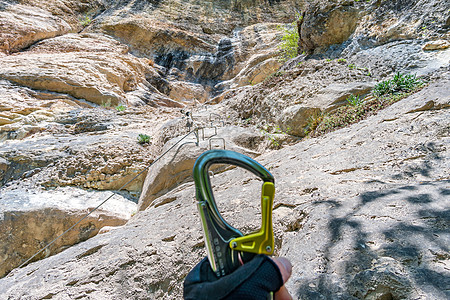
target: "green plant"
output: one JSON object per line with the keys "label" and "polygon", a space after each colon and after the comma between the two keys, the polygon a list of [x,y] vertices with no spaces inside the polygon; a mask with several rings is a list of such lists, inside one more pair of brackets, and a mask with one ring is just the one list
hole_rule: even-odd
{"label": "green plant", "polygon": [[418,87],[422,86],[424,83],[419,79],[417,79],[415,75],[408,75],[397,72],[392,79],[386,80],[376,84],[372,92],[374,95],[379,97],[384,95],[388,95],[396,93],[407,92],[411,91]]}
{"label": "green plant", "polygon": [[103,101],[102,102],[101,106],[105,108],[110,108],[111,106],[111,99],[107,99],[109,100]]}
{"label": "green plant", "polygon": [[364,100],[358,95],[353,95],[353,94],[349,96],[346,100],[351,106],[357,106],[362,104],[362,100]]}
{"label": "green plant", "polygon": [[352,95],[347,98],[348,105],[342,106],[324,115],[314,115],[309,118],[304,133],[311,137],[318,136],[360,121],[369,116],[375,114],[380,110],[404,98],[420,89],[425,83],[419,79],[414,75],[407,75],[398,73],[391,79],[380,82],[376,85],[372,92],[376,96],[364,101],[358,96]]}
{"label": "green plant", "polygon": [[347,66],[351,69],[356,69],[356,65],[352,64],[350,64]]}
{"label": "green plant", "polygon": [[301,21],[302,17],[300,14],[296,14],[296,20],[290,24],[286,26],[277,26],[278,29],[284,32],[284,33],[281,39],[281,42],[278,47],[281,55],[280,60],[282,61],[286,61],[297,56],[298,54],[298,48],[299,34],[297,26],[297,21]]}
{"label": "green plant", "polygon": [[346,63],[346,59],[342,58],[340,58],[336,60],[338,61],[336,62],[339,62]]}
{"label": "green plant", "polygon": [[417,79],[415,74],[406,75],[399,72],[393,77],[393,82],[394,82],[396,86],[398,91],[404,92],[408,92],[412,90],[418,86],[422,85],[423,83],[421,80]]}
{"label": "green plant", "polygon": [[89,15],[85,15],[84,18],[80,19],[80,24],[84,27],[86,27],[92,23],[92,20]]}
{"label": "green plant", "polygon": [[269,141],[269,148],[274,149],[278,149],[282,148],[283,136],[288,134],[292,128],[288,127],[287,126],[286,131],[282,130],[279,125],[275,125],[274,128],[272,125],[268,125],[266,124],[261,128],[261,132]]}
{"label": "green plant", "polygon": [[270,142],[270,148],[275,149],[280,149],[281,147],[281,142],[279,137],[278,136],[270,135],[270,134],[267,136]]}
{"label": "green plant", "polygon": [[246,124],[251,124],[252,121],[252,117],[247,118],[242,120],[242,123],[248,125]]}
{"label": "green plant", "polygon": [[323,119],[325,115],[321,112],[317,112],[312,115],[307,119],[307,123],[304,129],[305,136],[306,135],[315,130],[323,120]]}
{"label": "green plant", "polygon": [[151,137],[145,134],[139,134],[138,138],[136,139],[138,139],[138,143],[141,144],[148,144],[150,142],[151,138]]}
{"label": "green plant", "polygon": [[125,110],[126,110],[126,106],[125,106],[121,104],[117,106],[116,109],[117,111],[121,112]]}

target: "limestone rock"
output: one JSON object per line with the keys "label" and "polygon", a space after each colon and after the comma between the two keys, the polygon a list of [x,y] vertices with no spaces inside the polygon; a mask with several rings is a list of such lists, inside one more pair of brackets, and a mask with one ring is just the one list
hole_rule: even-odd
{"label": "limestone rock", "polygon": [[330,111],[342,105],[347,104],[346,99],[351,95],[359,96],[363,96],[370,93],[375,84],[374,82],[354,82],[345,84],[333,83],[322,89],[318,91],[316,95],[310,99],[305,99],[304,105],[313,105],[325,111]]}
{"label": "limestone rock", "polygon": [[450,47],[450,42],[446,40],[439,40],[435,41],[429,42],[424,45],[422,49],[425,50],[441,50],[446,49]]}
{"label": "limestone rock", "polygon": [[0,77],[30,88],[68,94],[78,99],[84,99],[99,105],[116,106],[121,102],[126,103],[126,92],[133,91],[139,83],[144,80],[145,69],[149,67],[145,62],[129,55],[119,55],[111,52],[107,53],[69,52],[57,56],[49,53],[30,53],[4,57],[0,61]]}
{"label": "limestone rock", "polygon": [[282,130],[287,132],[292,135],[301,137],[306,135],[305,134],[304,130],[308,123],[308,119],[324,112],[328,112],[335,109],[339,106],[347,104],[346,99],[351,95],[364,95],[369,93],[374,86],[374,83],[367,82],[363,83],[354,82],[356,83],[338,84],[332,84],[318,91],[313,97],[306,99],[301,103],[287,108],[282,112],[277,122]]}
{"label": "limestone rock", "polygon": [[[448,258],[446,246],[449,242],[448,217],[448,127],[450,118],[446,109],[413,111],[424,106],[430,97],[443,105],[450,100],[446,88],[449,82],[448,75],[441,75],[441,79],[362,122],[333,132],[321,138],[305,140],[293,146],[261,155],[256,159],[271,171],[277,181],[273,216],[277,255],[288,257],[293,263],[293,273],[286,286],[294,298],[319,299],[403,298],[410,299],[448,299]],[[13,271],[7,277],[0,279],[0,295],[5,298],[81,297],[86,295],[99,298],[146,298],[179,299],[182,294],[182,281],[191,268],[205,255],[193,184],[187,183],[156,199],[153,205],[140,212],[124,226],[95,237],[48,258]],[[261,182],[238,167],[211,178],[219,210],[224,218],[247,233],[260,227],[260,197]]]}
{"label": "limestone rock", "polygon": [[73,33],[69,33],[64,35],[53,38],[46,39],[39,42],[30,47],[27,51],[27,53],[51,53],[84,52],[100,52],[98,53],[111,52],[121,54],[127,54],[129,51],[129,47],[117,41],[111,37],[103,34],[93,33],[83,33],[77,34]]}
{"label": "limestone rock", "polygon": [[321,112],[320,108],[314,107],[308,107],[300,104],[289,107],[282,112],[278,123],[281,124],[281,128],[283,131],[287,131],[292,135],[301,137],[305,136],[304,130],[310,117],[318,114]]}
{"label": "limestone rock", "polygon": [[[1,256],[3,262],[0,268],[0,277],[4,276],[49,243],[58,235],[62,233],[77,222],[90,210],[110,196],[112,192],[87,192],[74,188],[61,188],[54,191],[37,190],[27,191],[20,189],[4,191],[0,197],[0,215]],[[95,235],[104,226],[117,226],[125,224],[135,210],[136,205],[120,195],[115,195],[103,207],[86,218],[51,246],[32,260],[35,261],[60,252],[68,247],[83,241]]]}
{"label": "limestone rock", "polygon": [[[154,136],[158,127],[155,123],[166,121],[169,116],[142,109],[141,114],[134,115],[132,110],[120,114],[115,110],[109,110],[101,108],[87,110],[75,110],[57,115],[51,125],[51,130],[61,134],[54,136],[45,131],[41,134],[21,140],[16,139],[3,142],[0,151],[0,156],[9,161],[10,165],[3,179],[4,183],[20,179],[29,179],[49,187],[73,185],[83,188],[88,188],[104,190],[116,190],[143,171],[151,163],[155,156],[156,149],[153,145],[141,146],[137,140],[139,133],[144,133],[150,136]],[[125,188],[135,197],[139,196],[146,173],[144,172]],[[137,129],[127,124],[136,122],[147,129]]]}
{"label": "limestone rock", "polygon": [[[233,150],[253,157],[259,154],[256,150],[262,141],[260,134],[246,131],[238,127],[230,126],[215,128],[205,128],[198,132],[199,140],[193,134],[186,139],[150,168],[144,183],[141,196],[139,200],[139,210],[144,210],[153,203],[155,199],[175,188],[181,184],[187,182],[192,181],[192,170],[196,159],[201,153],[214,148]],[[164,152],[174,145],[182,137],[177,137],[166,143],[162,151]],[[216,170],[220,169],[220,165],[211,169]],[[251,140],[254,142],[244,142],[244,136],[247,141]],[[241,141],[239,146],[237,141]],[[195,144],[199,142],[198,146]]]}
{"label": "limestone rock", "polygon": [[359,299],[385,299],[390,297],[393,298],[407,299],[410,294],[413,287],[408,275],[400,263],[391,257],[381,257],[379,260],[372,262],[373,267],[369,269],[359,272],[354,278],[350,284],[349,292],[355,297]]}
{"label": "limestone rock", "polygon": [[5,124],[0,126],[0,141],[11,139],[22,139],[32,134],[55,129],[51,124],[58,114],[64,113],[74,109],[79,109],[83,107],[90,107],[90,105],[67,95],[63,94],[45,91],[37,91],[32,89],[17,85],[5,80],[0,80],[0,93],[3,97],[0,106],[0,117],[6,120]]}
{"label": "limestone rock", "polygon": [[[240,71],[245,69],[238,79],[225,85],[247,85],[250,81],[257,83],[278,69],[280,63],[275,59],[269,60],[277,54],[278,39],[282,32],[276,28],[278,24],[272,23],[251,24],[255,21],[245,21],[232,10],[226,17],[240,23],[244,22],[245,26],[235,26],[229,30],[230,23],[216,32],[213,38],[196,27],[197,20],[193,20],[188,26],[180,25],[179,21],[175,22],[163,11],[168,9],[163,2],[160,6],[148,8],[154,13],[149,15],[146,10],[139,8],[139,13],[130,15],[130,8],[123,8],[119,10],[110,12],[100,19],[98,25],[91,29],[101,31],[118,38],[130,46],[132,52],[152,59],[159,65],[165,68],[167,77],[177,80],[187,80],[202,84],[211,88],[222,80],[232,80]],[[208,18],[219,13],[215,5],[221,6],[223,4],[217,4],[210,6],[206,5],[201,13],[205,15],[201,17]],[[187,3],[174,1],[170,10],[184,9],[183,15],[192,8],[186,6]],[[275,20],[279,22],[285,20],[288,13],[279,11],[283,16],[278,19],[267,18],[268,21]],[[277,13],[275,8],[265,11],[270,14]],[[126,15],[128,17],[117,18],[118,13]],[[226,37],[216,33],[227,31]],[[158,16],[162,16],[156,22],[154,18]],[[162,23],[160,19],[166,19],[167,23]],[[210,21],[215,23],[220,21],[211,19]],[[217,86],[217,90],[221,91],[221,86]],[[281,3],[276,5],[283,6],[287,4]],[[231,9],[227,7],[225,11]],[[269,59],[267,63],[263,61]]]}
{"label": "limestone rock", "polygon": [[220,87],[234,88],[246,85],[253,85],[258,84],[277,71],[281,64],[278,60],[278,44],[281,36],[281,32],[277,27],[281,24],[273,23],[259,23],[245,28],[241,31],[237,32],[231,41],[233,47],[232,52],[233,57],[232,62],[232,67],[224,74],[222,78],[226,82],[220,83]]}
{"label": "limestone rock", "polygon": [[6,159],[0,157],[0,183],[3,183],[3,180],[10,164]]}
{"label": "limestone rock", "polygon": [[376,46],[380,46],[385,44],[408,40],[439,39],[446,39],[441,33],[445,33],[446,21],[449,15],[448,4],[437,1],[425,1],[421,0],[398,6],[395,2],[381,2],[377,1],[365,3],[360,1],[359,3],[353,2],[356,7],[361,11],[360,18],[353,34],[348,41],[347,45],[342,46],[354,49],[347,49],[355,52]]}
{"label": "limestone rock", "polygon": [[319,4],[314,5],[308,9],[302,24],[300,36],[300,48],[308,52],[321,52],[325,50],[331,45],[340,44],[347,40],[355,30],[357,26],[360,12],[358,8],[354,6],[352,2],[345,2],[341,5],[327,5],[321,8]]}
{"label": "limestone rock", "polygon": [[180,102],[193,103],[197,102],[202,103],[206,101],[209,97],[206,91],[202,85],[193,83],[177,81],[170,84],[170,93],[169,95],[170,99]]}
{"label": "limestone rock", "polygon": [[[42,9],[64,20],[70,25],[73,32],[79,32],[85,27],[100,13],[104,10],[107,3],[101,0],[83,0],[79,1],[75,0],[61,0],[57,2],[50,0],[22,0],[20,4]],[[19,1],[11,0],[2,0],[13,4]]]}
{"label": "limestone rock", "polygon": [[0,52],[11,53],[16,52],[25,48],[40,40],[57,36],[67,32],[71,30],[70,25],[62,19],[40,8],[2,1],[0,4],[0,18],[2,21],[2,26],[0,26]]}
{"label": "limestone rock", "polygon": [[427,76],[443,67],[447,66],[450,58],[450,49],[446,49],[439,51],[422,51],[423,44],[413,40],[406,40],[404,41],[396,41],[385,44],[381,46],[360,50],[350,59],[347,62],[359,67],[365,67],[373,77],[385,78],[394,72],[411,73],[420,76]]}
{"label": "limestone rock", "polygon": [[[135,105],[150,104],[154,106],[182,106],[164,95],[151,85],[147,80],[154,81],[161,77],[152,67],[152,62],[145,58],[140,59],[127,53],[128,47],[102,34],[87,34],[68,34],[38,43],[25,52],[18,55],[4,57],[0,62],[3,68],[0,74],[3,78],[16,83],[33,89],[44,90],[72,96],[72,101],[85,100],[104,106],[116,106],[120,103]],[[54,53],[60,53],[55,60]],[[33,64],[33,68],[28,67]]]}
{"label": "limestone rock", "polygon": [[314,59],[306,60],[302,57],[301,61],[297,63],[289,70],[281,70],[270,76],[261,83],[251,87],[242,88],[229,91],[222,101],[222,105],[226,106],[234,110],[243,119],[262,120],[276,124],[286,132],[288,126],[293,134],[303,136],[303,128],[297,126],[304,126],[308,118],[319,111],[332,109],[345,102],[345,98],[352,93],[359,94],[366,93],[373,84],[373,78],[368,75],[368,71],[361,67],[349,68],[348,63],[336,60],[320,61]]}
{"label": "limestone rock", "polygon": [[[116,189],[144,170],[123,195],[136,201],[142,188],[146,169],[168,141],[165,151],[187,131],[186,120],[199,127],[225,126],[217,137],[227,136],[224,143],[253,157],[267,149],[265,135],[274,138],[275,124],[290,115],[300,115],[305,108],[325,110],[340,105],[348,93],[364,93],[366,87],[398,71],[427,75],[431,82],[423,90],[358,123],[318,138],[303,140],[290,147],[260,155],[257,159],[275,175],[276,195],[273,216],[277,255],[287,256],[294,264],[293,275],[287,285],[295,299],[335,299],[448,299],[448,200],[449,142],[448,49],[423,52],[423,40],[446,40],[449,11],[447,1],[419,0],[401,4],[397,1],[320,1],[318,14],[308,16],[313,26],[305,29],[303,43],[318,55],[298,57],[277,71],[276,49],[281,33],[274,22],[291,23],[296,12],[312,4],[297,0],[275,1],[157,1],[121,0],[117,1],[27,0],[19,3],[37,7],[53,18],[64,20],[76,34],[67,34],[39,42],[21,53],[9,55],[0,50],[0,120],[0,151],[1,195],[31,199],[34,192],[47,198],[62,198],[59,186],[74,186],[85,189]],[[214,128],[207,128],[198,148],[193,147],[196,139],[191,137],[173,156],[174,170],[155,164],[154,185],[145,186],[151,204],[126,224],[73,246],[58,254],[13,271],[0,281],[0,298],[16,299],[67,298],[180,299],[184,276],[205,254],[192,183],[189,178],[193,152],[209,148],[208,138],[215,134]],[[260,223],[260,181],[236,167],[211,177],[220,212],[232,224],[246,233],[257,229]],[[125,112],[100,107],[68,89],[52,90],[49,81],[90,88],[100,97],[105,90],[126,105]],[[180,103],[169,98],[172,84],[174,98],[181,98],[183,94],[212,96],[219,105],[189,107],[194,101]],[[139,133],[152,135],[152,142],[144,147],[136,142]],[[185,116],[161,127],[167,120],[180,115],[181,106]],[[211,147],[222,147],[224,140],[212,139]],[[253,124],[266,131],[246,133]],[[164,186],[163,175],[172,177],[170,186]],[[32,76],[48,81],[38,87]],[[42,58],[38,71],[28,72]],[[303,125],[297,124],[294,129],[301,134]],[[331,25],[344,25],[339,32]],[[80,17],[86,17],[85,25],[81,24]]]}

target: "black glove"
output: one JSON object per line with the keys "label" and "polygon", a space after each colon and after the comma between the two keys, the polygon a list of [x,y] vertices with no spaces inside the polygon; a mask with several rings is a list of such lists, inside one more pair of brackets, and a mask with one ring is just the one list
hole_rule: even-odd
{"label": "black glove", "polygon": [[230,299],[263,300],[267,300],[270,293],[278,291],[283,285],[283,281],[282,276],[278,267],[270,258],[264,255],[257,255],[250,261],[241,266],[232,273],[223,277],[217,277],[211,268],[207,258],[205,258],[191,270],[184,282],[184,299],[189,300],[193,299],[198,300]]}

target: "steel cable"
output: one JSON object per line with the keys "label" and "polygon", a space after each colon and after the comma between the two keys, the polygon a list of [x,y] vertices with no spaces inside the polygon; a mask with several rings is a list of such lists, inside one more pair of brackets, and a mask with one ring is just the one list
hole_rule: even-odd
{"label": "steel cable", "polygon": [[[66,230],[37,252],[20,265],[18,268],[21,268],[25,266],[34,258],[41,253],[47,249],[52,245],[59,239],[85,219],[105,203],[112,198],[115,194],[114,193],[108,197],[83,217],[73,225]],[[192,133],[199,129],[196,128],[190,131],[179,140],[162,154],[150,164],[130,180],[117,190],[117,193],[123,189],[158,161],[171,150],[183,140]]]}

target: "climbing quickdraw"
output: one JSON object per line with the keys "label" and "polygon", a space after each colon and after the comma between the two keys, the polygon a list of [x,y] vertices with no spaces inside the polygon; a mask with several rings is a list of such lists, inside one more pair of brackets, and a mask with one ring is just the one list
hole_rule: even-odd
{"label": "climbing quickdraw", "polygon": [[[274,178],[270,172],[256,161],[242,154],[236,152],[225,150],[210,150],[199,156],[195,163],[193,170],[193,174],[196,190],[196,194],[201,221],[208,258],[212,269],[218,277],[224,276],[231,273],[241,265],[250,260],[257,254],[272,255],[274,250],[274,242],[272,222],[272,209],[275,190],[274,183]],[[240,231],[227,223],[220,214],[217,208],[212,190],[208,171],[210,166],[217,163],[224,164],[232,164],[243,168],[253,173],[258,176],[263,180],[261,201],[262,213],[262,224],[259,231],[244,236]]]}

